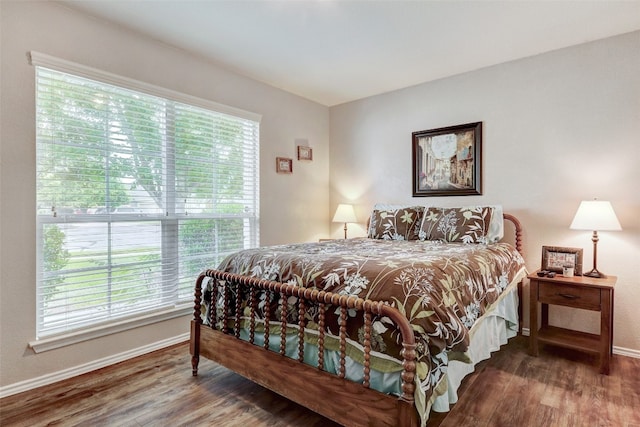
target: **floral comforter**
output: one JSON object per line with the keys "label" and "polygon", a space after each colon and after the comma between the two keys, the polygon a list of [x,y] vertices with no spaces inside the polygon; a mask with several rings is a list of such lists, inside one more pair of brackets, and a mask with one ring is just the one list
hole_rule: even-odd
{"label": "floral comforter", "polygon": [[[445,243],[438,241],[393,241],[363,238],[314,243],[274,246],[241,251],[227,258],[217,269],[224,271],[303,286],[366,299],[386,301],[405,315],[414,329],[417,346],[417,371],[420,383],[428,398],[430,389],[438,382],[443,370],[434,356],[445,350],[464,354],[469,344],[471,327],[500,297],[507,287],[520,281],[524,275],[524,260],[512,245],[506,243],[482,244]],[[389,320],[383,317],[374,319],[372,349],[399,359],[400,344]],[[356,320],[347,332],[351,340],[362,342],[361,325]],[[328,333],[337,333],[337,324],[327,319]],[[296,323],[297,310],[291,309],[289,323]],[[259,306],[264,307],[264,299]]]}

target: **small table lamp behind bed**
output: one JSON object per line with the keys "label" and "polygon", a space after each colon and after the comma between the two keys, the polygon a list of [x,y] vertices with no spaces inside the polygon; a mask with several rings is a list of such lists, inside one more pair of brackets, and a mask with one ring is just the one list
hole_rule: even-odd
{"label": "small table lamp behind bed", "polygon": [[347,204],[339,204],[336,211],[334,216],[332,222],[340,222],[344,223],[344,238],[347,239],[347,223],[353,223],[358,222],[354,210],[353,205]]}

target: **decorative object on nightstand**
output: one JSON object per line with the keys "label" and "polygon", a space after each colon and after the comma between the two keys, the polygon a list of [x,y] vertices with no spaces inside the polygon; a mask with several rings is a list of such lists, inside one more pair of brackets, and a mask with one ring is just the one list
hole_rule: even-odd
{"label": "decorative object on nightstand", "polygon": [[344,223],[344,238],[347,239],[347,223],[354,223],[357,221],[353,206],[349,204],[339,204],[333,218],[333,222],[340,222]]}
{"label": "decorative object on nightstand", "polygon": [[583,262],[583,249],[581,248],[560,247],[550,246],[542,246],[542,263],[541,270],[559,273],[563,273],[565,267],[572,267],[575,275],[581,275]]}
{"label": "decorative object on nightstand", "polygon": [[581,230],[593,230],[592,240],[593,244],[593,269],[582,275],[594,278],[605,278],[606,275],[597,270],[597,244],[599,240],[598,235],[598,231],[616,231],[622,229],[610,202],[605,201],[594,200],[592,201],[582,201],[570,226],[570,229]]}
{"label": "decorative object on nightstand", "polygon": [[[582,276],[566,277],[559,275],[550,276],[549,271],[545,274],[540,271],[527,276],[530,282],[530,355],[538,356],[539,343],[552,345],[586,352],[600,356],[600,373],[608,375],[610,370],[610,363],[612,351],[613,330],[614,289],[617,279],[614,275],[603,278],[594,278]],[[600,335],[576,331],[549,325],[549,305],[557,305],[600,312]],[[541,305],[540,328],[538,328],[538,305]]]}

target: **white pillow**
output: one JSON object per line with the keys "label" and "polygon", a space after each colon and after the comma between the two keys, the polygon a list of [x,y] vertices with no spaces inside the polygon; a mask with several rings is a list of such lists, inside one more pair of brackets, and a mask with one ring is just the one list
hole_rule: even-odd
{"label": "white pillow", "polygon": [[377,203],[374,205],[372,210],[395,210],[407,208],[417,207],[421,206],[426,208],[426,206],[424,205],[414,203],[408,204],[391,204],[381,203]]}
{"label": "white pillow", "polygon": [[487,238],[488,242],[493,243],[500,241],[504,236],[504,226],[503,209],[502,205],[489,205],[493,210],[491,221],[487,233]]}

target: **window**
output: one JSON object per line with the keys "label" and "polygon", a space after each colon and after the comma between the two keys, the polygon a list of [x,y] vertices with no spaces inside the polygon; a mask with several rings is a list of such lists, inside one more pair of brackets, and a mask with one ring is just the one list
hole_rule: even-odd
{"label": "window", "polygon": [[37,338],[41,338],[192,304],[194,280],[203,269],[215,267],[227,254],[244,248],[257,246],[259,239],[259,118],[251,114],[110,75],[32,52],[32,63],[36,68],[37,236],[38,258],[37,307]]}

